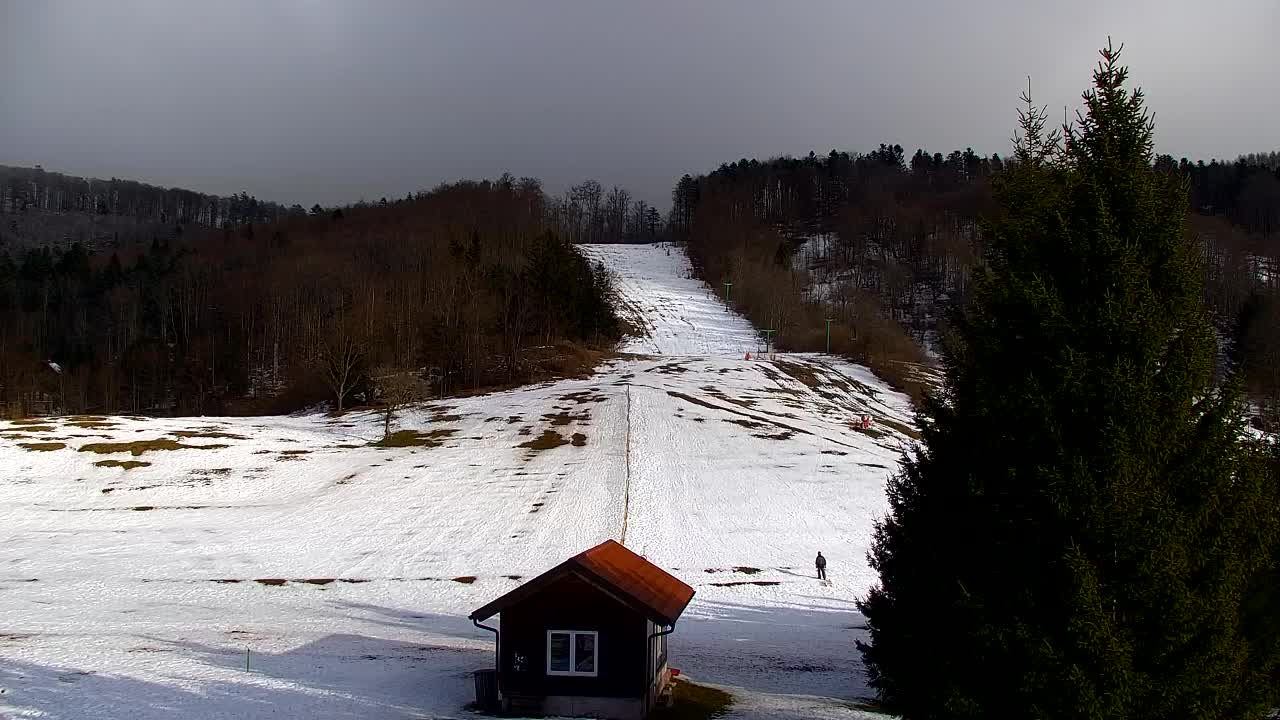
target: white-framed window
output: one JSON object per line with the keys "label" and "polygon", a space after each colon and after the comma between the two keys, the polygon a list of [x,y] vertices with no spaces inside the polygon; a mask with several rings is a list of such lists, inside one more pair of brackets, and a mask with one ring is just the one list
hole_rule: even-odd
{"label": "white-framed window", "polygon": [[596,677],[598,673],[598,633],[593,631],[550,630],[547,633],[547,675],[560,676]]}

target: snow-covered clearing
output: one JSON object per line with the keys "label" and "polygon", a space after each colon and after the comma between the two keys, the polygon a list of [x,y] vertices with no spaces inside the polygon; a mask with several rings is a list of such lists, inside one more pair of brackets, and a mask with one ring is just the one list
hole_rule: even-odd
{"label": "snow-covered clearing", "polygon": [[[588,246],[585,251],[615,271],[623,300],[649,333],[623,348],[639,356],[607,363],[595,376],[425,406],[400,418],[399,427],[434,434],[425,446],[378,449],[382,420],[374,415],[152,419],[61,419],[0,427],[0,718],[356,718],[467,717],[472,670],[492,665],[493,637],[471,626],[465,615],[521,581],[606,538],[618,539],[696,587],[697,594],[670,641],[672,664],[694,679],[725,687],[736,699],[733,717],[862,717],[851,701],[867,693],[853,641],[862,634],[854,602],[874,581],[865,559],[874,520],[886,510],[883,488],[910,430],[910,403],[859,366],[820,356],[779,356],[776,362],[744,361],[755,333],[688,275],[683,251],[658,246]],[[812,558],[819,549],[829,558],[830,585],[813,579]],[[851,421],[865,412],[877,420],[870,432],[854,429]],[[138,441],[138,456],[123,448],[86,446]],[[125,469],[103,461],[150,463]]]}

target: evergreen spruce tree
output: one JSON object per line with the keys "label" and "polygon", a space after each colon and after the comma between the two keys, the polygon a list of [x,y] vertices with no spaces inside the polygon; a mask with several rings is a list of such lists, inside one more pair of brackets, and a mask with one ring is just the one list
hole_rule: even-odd
{"label": "evergreen spruce tree", "polygon": [[955,318],[958,339],[945,353],[946,391],[922,412],[923,439],[889,487],[891,514],[878,527],[871,560],[882,581],[860,605],[870,629],[870,644],[859,643],[872,684],[887,707],[911,720],[959,718],[1258,718],[1274,699],[1278,652],[1273,595],[1255,590],[1271,565],[1277,536],[1276,478],[1262,450],[1244,438],[1240,401],[1233,384],[1213,385],[1215,339],[1202,305],[1198,249],[1184,228],[1188,193],[1179,179],[1152,171],[1153,126],[1140,92],[1125,89],[1127,73],[1110,45],[1103,54],[1076,127],[1047,136],[1044,112],[1027,101],[1014,159],[997,188],[1002,212],[984,228],[990,254],[970,305]]}

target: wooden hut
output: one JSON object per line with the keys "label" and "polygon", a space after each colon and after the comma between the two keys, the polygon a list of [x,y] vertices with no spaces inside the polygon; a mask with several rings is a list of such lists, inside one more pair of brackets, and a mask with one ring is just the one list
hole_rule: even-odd
{"label": "wooden hut", "polygon": [[[473,623],[495,633],[497,641],[497,690],[503,709],[559,715],[585,715],[622,720],[643,719],[670,689],[666,638],[694,594],[693,588],[611,539],[568,560],[470,614]],[[483,626],[481,622],[500,613],[500,629]]]}

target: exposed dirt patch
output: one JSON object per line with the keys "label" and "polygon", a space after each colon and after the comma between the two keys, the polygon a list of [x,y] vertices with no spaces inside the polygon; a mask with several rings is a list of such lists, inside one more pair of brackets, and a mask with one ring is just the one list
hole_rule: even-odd
{"label": "exposed dirt patch", "polygon": [[463,584],[471,584],[475,582],[477,578],[474,576],[461,576],[453,578],[452,577],[452,581]]}
{"label": "exposed dirt patch", "polygon": [[135,506],[128,509],[135,511],[149,511],[155,509],[154,506],[148,506],[142,505],[144,506]]}
{"label": "exposed dirt patch", "polygon": [[9,422],[14,425],[25,426],[41,425],[48,422],[48,418],[23,418],[19,419],[14,419]]}
{"label": "exposed dirt patch", "polygon": [[37,451],[54,451],[64,449],[67,444],[60,442],[25,442],[17,444],[21,447],[28,450]]}
{"label": "exposed dirt patch", "polygon": [[352,584],[365,583],[369,582],[369,579],[349,578],[340,578],[339,582]]}
{"label": "exposed dirt patch", "polygon": [[565,439],[560,433],[553,430],[545,430],[539,437],[520,444],[516,447],[529,449],[535,451],[547,450],[568,444],[570,441]]}
{"label": "exposed dirt patch", "polygon": [[420,431],[412,430],[403,430],[394,432],[389,436],[375,442],[369,443],[370,446],[386,448],[421,447],[438,447],[447,439],[456,433],[457,429],[436,429],[425,433]]}
{"label": "exposed dirt patch", "polygon": [[559,399],[572,401],[580,405],[582,404],[604,402],[608,399],[606,395],[598,394],[590,390],[584,390],[564,395]]}
{"label": "exposed dirt patch", "polygon": [[117,423],[110,422],[103,419],[70,419],[63,424],[86,429],[105,429],[117,427]]}
{"label": "exposed dirt patch", "polygon": [[828,455],[842,456],[846,456],[849,454],[845,451],[829,450],[822,450],[819,454]]}
{"label": "exposed dirt patch", "polygon": [[748,420],[738,419],[722,419],[724,422],[738,425],[748,429],[759,429],[767,426],[765,424]]}
{"label": "exposed dirt patch", "polygon": [[117,467],[125,470],[129,470],[140,467],[148,467],[152,463],[144,461],[122,461],[113,459],[111,460],[104,460],[95,462],[94,465],[100,467]]}
{"label": "exposed dirt patch", "polygon": [[519,575],[507,575],[506,578],[510,580],[517,581],[521,580],[523,576]]}
{"label": "exposed dirt patch", "polygon": [[282,586],[286,584],[288,580],[281,578],[262,578],[253,580],[260,584],[270,586]]}
{"label": "exposed dirt patch", "polygon": [[734,566],[734,571],[739,573],[751,575],[761,572],[760,568],[753,567],[747,566]]}
{"label": "exposed dirt patch", "polygon": [[212,582],[223,584],[233,584],[243,582],[239,579],[213,579]]}
{"label": "exposed dirt patch", "polygon": [[587,435],[580,433],[574,433],[571,437],[571,444],[576,447],[582,447],[586,445],[587,439]]}
{"label": "exposed dirt patch", "polygon": [[294,580],[296,582],[315,585],[327,585],[335,582],[335,578],[309,578],[305,579]]}
{"label": "exposed dirt patch", "polygon": [[[15,430],[19,430],[23,432],[47,432],[54,431],[56,427],[49,425],[41,425],[38,424],[34,425],[24,425],[19,428],[15,428]],[[12,421],[16,423],[18,421]]]}
{"label": "exposed dirt patch", "polygon": [[139,456],[146,452],[151,451],[190,449],[204,450],[221,449],[229,446],[222,444],[194,445],[186,445],[170,439],[156,439],[128,442],[106,443],[88,443],[79,448],[79,452],[91,452],[101,454],[128,452],[135,456]]}

